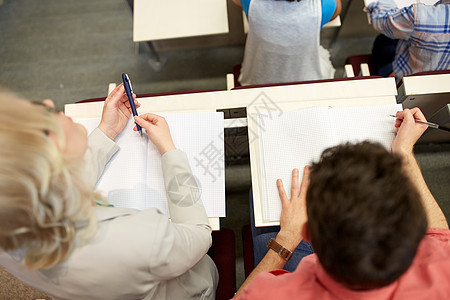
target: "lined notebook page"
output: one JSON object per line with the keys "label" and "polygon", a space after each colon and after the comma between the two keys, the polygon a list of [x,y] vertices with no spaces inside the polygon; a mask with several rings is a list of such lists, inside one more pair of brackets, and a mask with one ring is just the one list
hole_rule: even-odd
{"label": "lined notebook page", "polygon": [[302,172],[305,165],[317,160],[325,149],[347,141],[362,141],[368,139],[379,142],[389,149],[395,134],[394,125],[396,119],[389,116],[402,109],[401,105],[388,105],[386,106],[369,106],[341,108],[317,107],[288,112],[284,112],[280,117],[271,119],[263,115],[258,116],[257,123],[265,125],[258,127],[261,164],[261,180],[263,216],[264,221],[279,221],[281,210],[281,203],[276,185],[276,180],[281,177],[288,197],[290,197],[290,188],[292,176],[292,169],[298,168],[300,172],[300,182],[302,177]]}
{"label": "lined notebook page", "polygon": [[[159,209],[168,215],[167,200],[161,168],[161,158],[156,148],[145,134],[143,138],[136,132],[132,131],[135,122],[130,118],[127,126],[115,140],[120,149],[107,165],[103,174],[97,184],[98,190],[107,198],[109,202],[119,207],[135,208],[140,210],[154,207]],[[210,112],[212,113],[160,114],[165,117],[169,125],[175,145],[187,154],[193,173],[201,189],[201,197],[209,217],[225,217],[225,180],[223,126],[223,113]],[[101,119],[90,119],[88,120],[78,120],[91,132],[98,124]],[[207,157],[201,153],[210,151]],[[214,153],[214,160],[209,159]]]}

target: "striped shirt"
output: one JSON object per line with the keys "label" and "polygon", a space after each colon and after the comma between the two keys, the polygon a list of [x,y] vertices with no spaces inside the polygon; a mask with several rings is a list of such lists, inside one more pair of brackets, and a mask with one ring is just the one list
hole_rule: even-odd
{"label": "striped shirt", "polygon": [[369,13],[373,25],[376,30],[393,39],[400,39],[397,45],[395,57],[393,63],[393,71],[398,79],[411,74],[423,71],[444,70],[450,69],[450,0],[442,0],[438,2],[433,6],[421,4],[414,4],[408,7],[398,8],[392,0],[378,0],[380,1],[370,3],[364,10]]}

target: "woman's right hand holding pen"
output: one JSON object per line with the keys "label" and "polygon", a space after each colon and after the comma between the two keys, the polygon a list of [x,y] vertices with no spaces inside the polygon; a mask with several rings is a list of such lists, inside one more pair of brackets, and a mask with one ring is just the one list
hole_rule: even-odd
{"label": "woman's right hand holding pen", "polygon": [[[150,140],[154,143],[158,150],[161,155],[162,155],[168,151],[176,149],[172,139],[169,127],[164,117],[154,114],[150,113],[146,113],[139,116],[134,117],[136,123],[146,130],[148,136]],[[136,125],[133,130],[137,131]]]}

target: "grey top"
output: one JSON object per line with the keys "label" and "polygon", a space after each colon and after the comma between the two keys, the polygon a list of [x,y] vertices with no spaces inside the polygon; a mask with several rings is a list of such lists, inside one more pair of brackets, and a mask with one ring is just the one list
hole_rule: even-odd
{"label": "grey top", "polygon": [[239,80],[242,85],[290,82],[332,78],[334,74],[334,69],[330,61],[328,51],[320,47],[320,34],[322,13],[320,0],[304,0],[297,2],[266,0],[251,0],[249,11],[249,30],[246,43],[243,63]]}

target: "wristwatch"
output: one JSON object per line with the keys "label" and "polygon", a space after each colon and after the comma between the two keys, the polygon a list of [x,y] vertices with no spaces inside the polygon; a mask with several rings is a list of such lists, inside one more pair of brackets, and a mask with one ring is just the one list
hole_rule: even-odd
{"label": "wristwatch", "polygon": [[282,258],[287,261],[291,258],[293,254],[292,252],[281,245],[273,238],[271,238],[267,246],[268,249],[271,249],[277,253]]}

